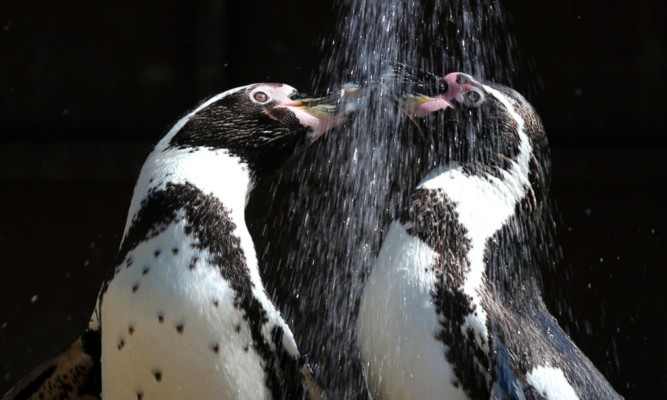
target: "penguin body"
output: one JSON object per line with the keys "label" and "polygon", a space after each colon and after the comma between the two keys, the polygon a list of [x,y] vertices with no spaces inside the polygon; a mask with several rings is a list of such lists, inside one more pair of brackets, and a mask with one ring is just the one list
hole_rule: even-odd
{"label": "penguin body", "polygon": [[[84,336],[89,346],[75,345],[49,362],[37,377],[31,376],[12,389],[4,398],[92,398],[117,399],[204,399],[211,398],[262,399],[295,398],[305,395],[320,399],[320,390],[314,382],[308,366],[300,364],[298,350],[291,331],[267,295],[259,274],[253,242],[245,223],[244,213],[247,196],[257,181],[268,175],[301,148],[311,143],[337,122],[336,116],[317,113],[297,97],[296,90],[284,84],[256,84],[231,90],[208,99],[179,121],[156,146],[144,164],[134,191],[123,238],[111,277],[102,286],[92,318]],[[66,385],[55,385],[63,379],[54,373],[63,369],[75,378]],[[66,361],[77,357],[86,363]]]}
{"label": "penguin body", "polygon": [[442,162],[423,179],[390,227],[362,297],[357,328],[362,367],[370,395],[375,399],[415,398],[482,399],[580,399],[619,398],[602,375],[571,341],[548,312],[541,297],[536,269],[548,259],[546,248],[549,244],[540,230],[550,218],[546,200],[548,189],[548,148],[542,125],[532,107],[516,91],[497,85],[479,83],[467,75],[454,73],[445,76],[446,94],[404,109],[413,116],[425,117],[441,109],[436,139],[444,142]]}

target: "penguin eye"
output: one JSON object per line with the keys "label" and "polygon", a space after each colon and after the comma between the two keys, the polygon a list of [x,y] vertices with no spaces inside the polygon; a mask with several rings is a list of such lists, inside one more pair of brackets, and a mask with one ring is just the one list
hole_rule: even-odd
{"label": "penguin eye", "polygon": [[465,106],[472,107],[479,107],[484,101],[484,96],[482,92],[477,89],[471,89],[464,93],[463,94],[463,101]]}
{"label": "penguin eye", "polygon": [[260,103],[266,103],[269,99],[268,95],[266,93],[259,91],[257,92],[255,92],[253,96],[254,100]]}

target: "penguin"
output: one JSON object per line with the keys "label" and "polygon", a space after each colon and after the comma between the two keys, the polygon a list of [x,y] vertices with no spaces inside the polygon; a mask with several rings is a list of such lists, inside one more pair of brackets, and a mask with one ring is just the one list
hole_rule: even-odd
{"label": "penguin", "polygon": [[289,85],[264,83],[235,88],[207,99],[179,120],[158,143],[145,161],[136,184],[115,266],[102,286],[88,328],[69,348],[38,368],[9,391],[2,399],[138,399],[261,399],[326,398],[326,394],[301,357],[291,330],[267,294],[259,274],[255,249],[244,219],[247,198],[254,186],[344,118],[336,98],[306,99]]}
{"label": "penguin", "polygon": [[547,309],[541,295],[537,270],[549,260],[549,239],[544,233],[552,222],[547,199],[550,174],[549,147],[541,121],[532,106],[516,91],[498,84],[481,82],[464,73],[451,73],[443,77],[435,77],[424,87],[441,88],[438,95],[404,94],[400,101],[402,110],[411,118],[423,118],[439,158],[436,165],[417,186],[391,224],[362,294],[357,322],[357,341],[362,369],[370,397],[376,400],[399,399],[616,399],[621,398],[592,363],[574,344]]}

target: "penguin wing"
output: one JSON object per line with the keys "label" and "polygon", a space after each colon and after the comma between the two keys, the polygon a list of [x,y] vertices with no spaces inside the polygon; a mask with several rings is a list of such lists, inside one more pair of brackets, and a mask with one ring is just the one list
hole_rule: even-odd
{"label": "penguin wing", "polygon": [[493,341],[495,349],[493,362],[495,379],[491,391],[490,399],[495,400],[504,400],[508,399],[519,400],[523,400],[532,399],[533,397],[525,395],[523,389],[524,383],[519,380],[512,371],[511,366],[512,364],[510,354],[496,334]]}
{"label": "penguin wing", "polygon": [[513,371],[513,366],[516,367],[512,361],[510,353],[497,335],[494,335],[494,357],[493,361],[494,369],[494,382],[491,389],[490,400],[544,400],[545,397],[523,379],[518,378]]}
{"label": "penguin wing", "polygon": [[42,364],[22,379],[2,397],[2,400],[37,399],[53,400],[65,398],[75,400],[92,400],[101,398],[100,335],[99,331],[88,330],[78,338],[65,350],[46,362]]}
{"label": "penguin wing", "polygon": [[546,311],[541,313],[541,322],[551,333],[548,341],[552,349],[553,356],[557,361],[553,364],[558,365],[563,377],[572,388],[579,398],[602,399],[624,399],[613,388],[602,373],[598,370],[589,358],[581,351],[567,334],[558,324],[555,318]]}

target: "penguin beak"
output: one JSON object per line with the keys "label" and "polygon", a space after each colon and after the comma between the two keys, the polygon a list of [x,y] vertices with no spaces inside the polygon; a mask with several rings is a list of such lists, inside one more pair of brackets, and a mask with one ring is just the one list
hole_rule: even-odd
{"label": "penguin beak", "polygon": [[401,111],[410,117],[424,117],[436,111],[455,107],[451,100],[450,82],[445,78],[410,66],[406,64],[393,62],[384,62],[387,68],[380,78],[381,84],[387,85],[390,96]]}
{"label": "penguin beak", "polygon": [[309,98],[297,99],[290,102],[281,104],[278,108],[285,108],[292,111],[302,126],[310,128],[307,136],[308,142],[313,142],[325,132],[331,129],[339,124],[348,120],[353,113],[359,109],[358,98],[358,87],[353,85],[345,85],[342,89],[329,96],[316,98]]}
{"label": "penguin beak", "polygon": [[454,105],[446,95],[428,96],[421,94],[404,94],[399,101],[399,106],[404,113],[411,117],[423,118],[432,113],[439,110],[444,110],[449,108],[456,109]]}

